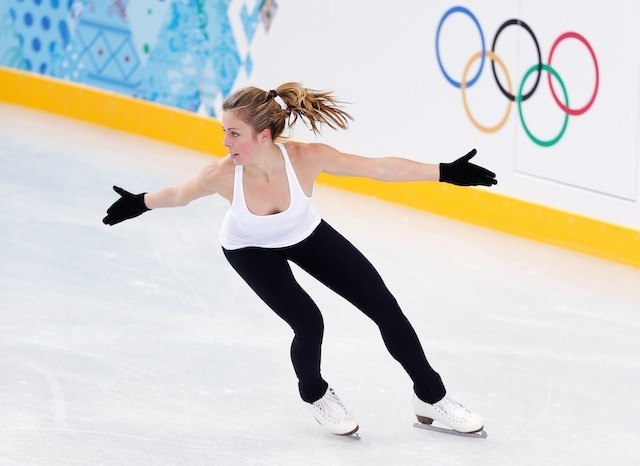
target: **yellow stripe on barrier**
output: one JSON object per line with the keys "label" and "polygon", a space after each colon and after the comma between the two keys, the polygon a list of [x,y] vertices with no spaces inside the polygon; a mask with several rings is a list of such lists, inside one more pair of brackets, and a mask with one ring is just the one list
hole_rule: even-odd
{"label": "yellow stripe on barrier", "polygon": [[[322,175],[318,181],[332,186],[410,207],[442,215],[636,267],[640,267],[640,231],[611,224],[490,192],[483,189],[463,188],[441,183],[382,183],[367,179]],[[155,139],[218,156],[226,154],[226,149],[222,145],[224,134],[218,120],[110,92],[17,70],[0,67],[0,100],[47,111]]]}
{"label": "yellow stripe on barrier", "polygon": [[226,154],[227,150],[221,145],[224,135],[219,121],[182,110],[71,82],[12,69],[0,67],[0,100],[47,111],[174,144],[191,149],[218,155]]}
{"label": "yellow stripe on barrier", "polygon": [[319,181],[337,187],[387,201],[465,221],[486,227],[632,266],[640,267],[640,231],[615,225],[494,193],[484,189],[464,188],[442,183],[384,183],[362,178],[340,178],[322,174]]}

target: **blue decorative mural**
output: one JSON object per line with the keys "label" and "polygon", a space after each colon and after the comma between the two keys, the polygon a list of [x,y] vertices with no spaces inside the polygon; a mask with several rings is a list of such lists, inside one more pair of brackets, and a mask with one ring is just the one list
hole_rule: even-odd
{"label": "blue decorative mural", "polygon": [[224,99],[230,92],[241,70],[249,77],[252,71],[251,46],[258,28],[268,31],[277,10],[276,0],[3,0],[0,4],[0,65],[11,67],[81,83],[208,115],[215,116],[215,102]]}

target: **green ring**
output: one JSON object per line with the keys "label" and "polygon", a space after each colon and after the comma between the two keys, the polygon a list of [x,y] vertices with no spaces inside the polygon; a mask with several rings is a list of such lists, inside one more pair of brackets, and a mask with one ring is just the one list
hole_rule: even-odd
{"label": "green ring", "polygon": [[533,142],[541,146],[548,147],[557,143],[561,138],[566,130],[568,123],[569,115],[565,113],[565,119],[561,130],[557,136],[550,140],[546,141],[536,138],[530,131],[525,122],[522,110],[522,92],[526,81],[529,76],[540,68],[552,74],[559,82],[564,95],[565,105],[569,107],[569,101],[566,89],[564,84],[558,73],[549,65],[545,64],[533,65],[525,74],[521,82],[517,98],[518,111],[524,130]]}

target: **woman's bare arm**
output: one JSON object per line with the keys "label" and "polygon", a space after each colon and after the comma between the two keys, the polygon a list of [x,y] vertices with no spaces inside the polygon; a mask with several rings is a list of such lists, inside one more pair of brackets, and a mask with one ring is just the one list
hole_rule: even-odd
{"label": "woman's bare arm", "polygon": [[470,159],[476,155],[475,149],[451,163],[441,163],[437,164],[425,163],[401,157],[391,157],[371,158],[350,154],[343,153],[327,145],[321,144],[311,144],[308,150],[315,164],[317,173],[324,172],[338,176],[346,176],[365,177],[387,182],[424,181],[440,181],[465,186],[483,185],[490,186],[497,183],[494,173],[480,166],[470,163]]}
{"label": "woman's bare arm", "polygon": [[150,209],[185,206],[194,200],[205,196],[212,195],[219,191],[218,185],[221,183],[222,170],[220,161],[215,161],[207,166],[194,177],[184,183],[169,185],[152,192],[146,193],[144,197],[144,203]]}

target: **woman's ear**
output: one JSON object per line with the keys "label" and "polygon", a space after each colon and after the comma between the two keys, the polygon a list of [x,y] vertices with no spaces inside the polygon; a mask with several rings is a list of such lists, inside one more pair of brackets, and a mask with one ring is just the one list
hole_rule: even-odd
{"label": "woman's ear", "polygon": [[271,140],[271,133],[269,129],[265,129],[259,133],[259,141],[261,142],[265,142]]}

